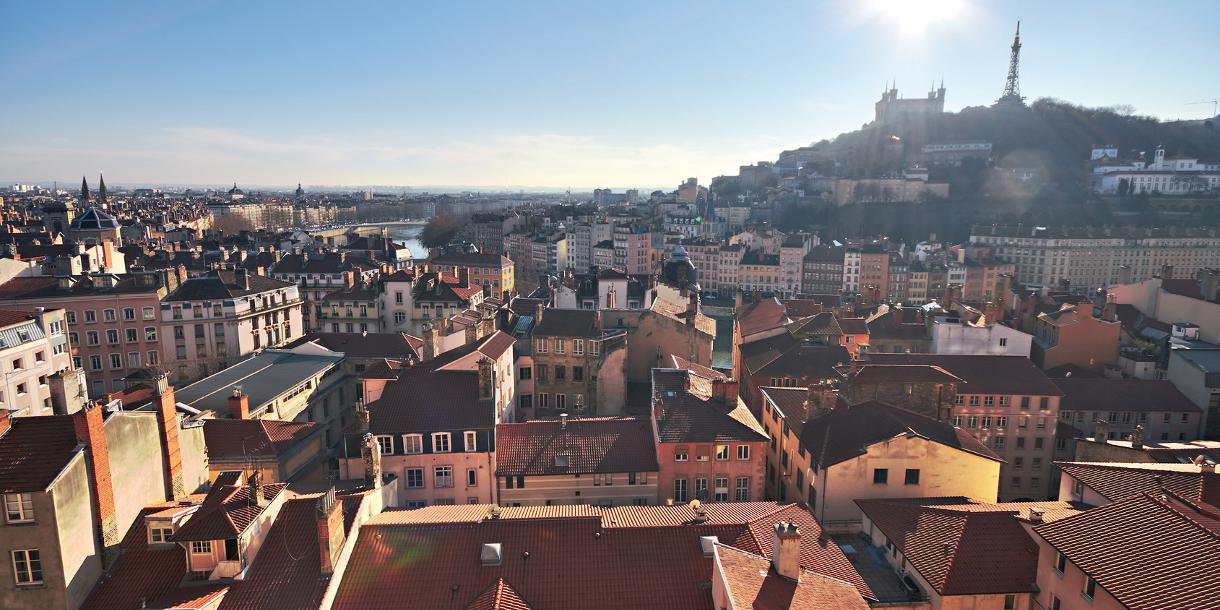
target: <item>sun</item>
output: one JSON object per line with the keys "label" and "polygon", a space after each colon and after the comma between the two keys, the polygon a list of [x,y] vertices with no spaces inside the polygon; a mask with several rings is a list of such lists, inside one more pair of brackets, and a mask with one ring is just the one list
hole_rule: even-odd
{"label": "sun", "polygon": [[957,21],[966,9],[967,0],[867,0],[863,5],[869,17],[889,21],[898,27],[899,32],[906,35],[921,36],[934,24]]}

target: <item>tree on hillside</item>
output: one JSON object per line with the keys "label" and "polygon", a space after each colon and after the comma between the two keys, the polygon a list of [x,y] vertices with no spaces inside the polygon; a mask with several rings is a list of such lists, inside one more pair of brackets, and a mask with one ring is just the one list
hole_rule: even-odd
{"label": "tree on hillside", "polygon": [[448,215],[442,215],[430,219],[421,232],[420,240],[422,244],[429,248],[439,247],[448,243],[457,236],[468,220],[464,216]]}

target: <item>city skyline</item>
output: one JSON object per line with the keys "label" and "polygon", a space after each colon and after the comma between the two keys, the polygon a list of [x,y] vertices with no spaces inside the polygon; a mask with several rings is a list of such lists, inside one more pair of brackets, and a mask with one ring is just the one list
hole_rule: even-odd
{"label": "city skyline", "polygon": [[[1130,19],[1123,10],[1075,15],[1052,14],[1050,3],[1027,3],[1018,10],[962,0],[784,3],[765,13],[746,6],[703,7],[692,3],[605,7],[464,5],[460,8],[382,6],[328,13],[321,7],[256,6],[237,14],[222,2],[188,7],[75,5],[53,16],[37,6],[7,6],[0,11],[10,23],[32,24],[0,41],[0,63],[11,82],[39,85],[0,100],[0,112],[14,118],[0,147],[0,180],[70,182],[105,171],[114,184],[187,184],[294,185],[520,188],[667,187],[691,175],[703,181],[791,148],[856,129],[868,120],[883,83],[895,79],[903,96],[921,97],[930,83],[945,79],[948,111],[992,103],[1002,90],[1013,26],[1023,20],[1022,90],[1029,100],[1050,96],[1089,106],[1132,105],[1137,113],[1165,119],[1202,119],[1210,113],[1211,84],[1194,77],[1193,62],[1165,62],[1158,58],[1214,56],[1220,44],[1205,31],[1220,9],[1207,3],[1193,6],[1199,18],[1177,23]],[[1114,53],[1143,39],[1142,53],[1114,61]],[[1129,74],[1142,75],[1135,88]]]}

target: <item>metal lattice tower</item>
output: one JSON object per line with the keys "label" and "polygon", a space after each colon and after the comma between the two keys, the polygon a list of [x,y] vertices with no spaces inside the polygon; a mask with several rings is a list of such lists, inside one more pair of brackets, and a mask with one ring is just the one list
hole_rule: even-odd
{"label": "metal lattice tower", "polygon": [[1010,61],[1005,88],[1003,93],[999,100],[1001,102],[1010,102],[1023,103],[1024,98],[1021,96],[1019,86],[1019,55],[1021,47],[1020,36],[1020,23],[1018,20],[1016,32],[1011,49]]}

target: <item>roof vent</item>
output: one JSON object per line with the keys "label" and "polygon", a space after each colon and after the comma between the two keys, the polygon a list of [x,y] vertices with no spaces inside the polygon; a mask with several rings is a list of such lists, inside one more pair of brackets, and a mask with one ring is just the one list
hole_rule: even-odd
{"label": "roof vent", "polygon": [[714,547],[718,542],[718,538],[715,536],[701,536],[699,540],[702,551],[704,557],[711,557],[714,553]]}
{"label": "roof vent", "polygon": [[490,515],[492,519],[496,519],[500,518],[502,510],[499,505],[493,505],[490,509]]}
{"label": "roof vent", "polygon": [[496,566],[501,565],[503,560],[501,543],[486,543],[482,545],[480,552],[480,561],[483,566]]}

